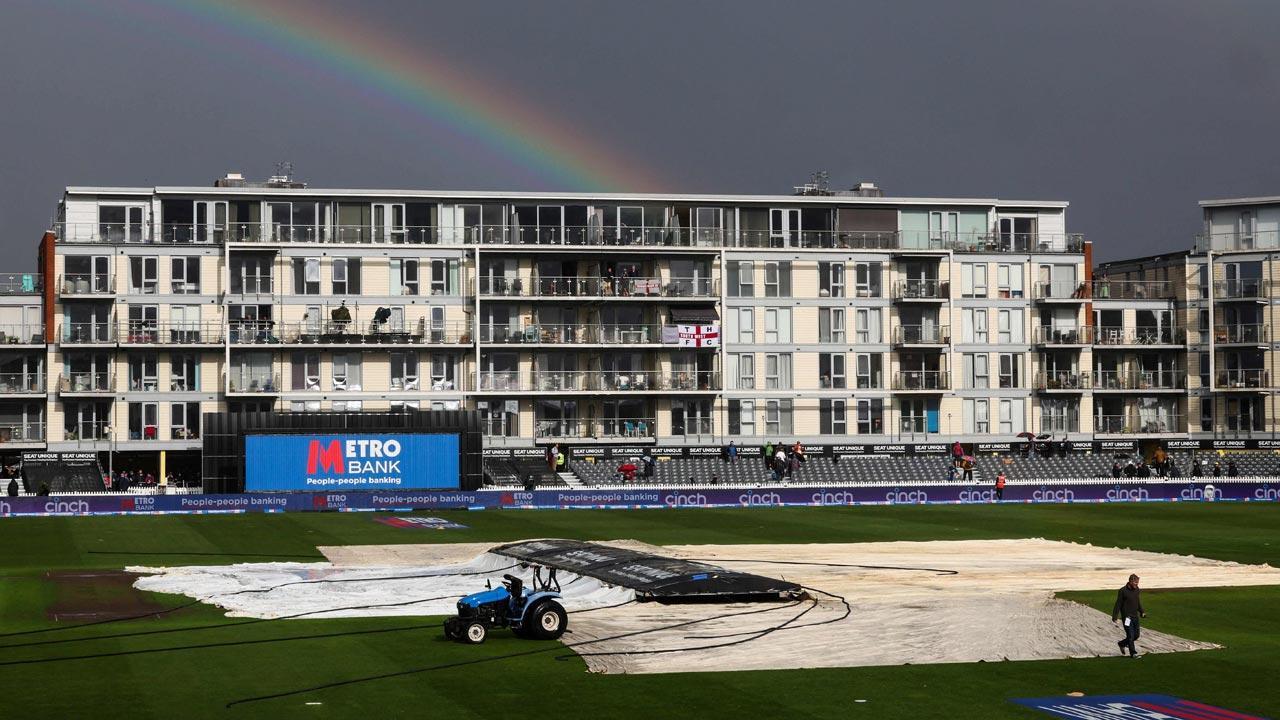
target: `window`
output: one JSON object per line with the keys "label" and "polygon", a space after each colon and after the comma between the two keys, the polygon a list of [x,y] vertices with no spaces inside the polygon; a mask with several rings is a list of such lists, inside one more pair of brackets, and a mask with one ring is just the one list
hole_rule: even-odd
{"label": "window", "polygon": [[753,400],[745,399],[729,399],[728,404],[728,412],[729,434],[755,436],[755,408]]}
{"label": "window", "polygon": [[754,310],[750,308],[728,308],[728,336],[735,338],[735,342],[746,344],[751,344],[755,342],[754,321]]}
{"label": "window", "polygon": [[1199,377],[1201,386],[1206,388],[1210,386],[1210,355],[1207,353],[1199,353]]}
{"label": "window", "polygon": [[792,355],[788,353],[773,353],[765,355],[765,389],[790,389],[792,385]]}
{"label": "window", "polygon": [[1198,269],[1197,277],[1200,299],[1208,299],[1209,295],[1208,265],[1200,265]]}
{"label": "window", "polygon": [[333,263],[333,292],[335,296],[360,294],[361,262],[359,258],[334,258]]}
{"label": "window", "polygon": [[987,274],[987,263],[963,263],[961,267],[962,297],[969,298],[984,298],[988,297]]}
{"label": "window", "polygon": [[1023,266],[1019,264],[998,264],[997,269],[997,282],[998,298],[1024,298],[1023,279]]}
{"label": "window", "polygon": [[361,412],[363,409],[363,401],[359,400],[348,400],[344,401],[338,400],[332,401],[332,411],[337,412]]}
{"label": "window", "polygon": [[768,262],[764,264],[765,274],[765,297],[791,297],[791,264],[788,260],[780,262]]}
{"label": "window", "polygon": [[361,357],[358,353],[344,354],[333,354],[332,361],[332,389],[336,391],[358,391],[362,389],[361,380]]}
{"label": "window", "polygon": [[845,266],[843,262],[819,262],[820,296],[840,298],[845,296]]}
{"label": "window", "polygon": [[883,433],[883,401],[879,399],[859,399],[857,403],[857,433],[861,435],[877,435]]}
{"label": "window", "polygon": [[931,211],[928,218],[929,228],[930,247],[944,247],[958,239],[959,213],[952,211]]}
{"label": "window", "polygon": [[454,259],[437,259],[430,262],[430,295],[450,295],[455,294],[455,290],[458,286],[458,261]]}
{"label": "window", "polygon": [[728,275],[728,297],[754,297],[754,265],[752,261],[731,261],[727,261]]}
{"label": "window", "polygon": [[791,343],[791,308],[765,308],[764,313],[765,326],[764,331],[764,342],[769,344],[786,343]]}
{"label": "window", "polygon": [[842,399],[821,399],[819,403],[820,417],[820,433],[824,435],[843,435],[847,433],[846,401]]}
{"label": "window", "polygon": [[320,355],[316,353],[293,353],[292,360],[292,389],[303,391],[320,391]]}
{"label": "window", "polygon": [[249,256],[247,257],[233,257],[230,266],[230,293],[235,294],[249,294],[272,293],[271,262],[266,256]]}
{"label": "window", "polygon": [[965,432],[972,434],[990,434],[989,401],[985,399],[965,399],[963,403],[965,427]]}
{"label": "window", "polygon": [[390,272],[391,276],[390,287],[392,295],[419,295],[419,261],[415,259],[397,259],[390,259]]}
{"label": "window", "polygon": [[170,404],[171,435],[172,439],[196,439],[200,437],[200,406],[198,402],[176,402]]}
{"label": "window", "polygon": [[137,392],[158,392],[158,374],[157,370],[158,360],[156,354],[147,354],[134,354],[129,357],[129,365],[130,381],[129,390]]}
{"label": "window", "polygon": [[965,308],[963,318],[964,322],[963,335],[963,342],[981,344],[988,344],[988,329],[987,325],[988,317],[987,308]]}
{"label": "window", "polygon": [[128,403],[128,427],[130,440],[158,440],[158,402],[146,402],[144,403]]}
{"label": "window", "polygon": [[1213,432],[1214,428],[1213,411],[1213,398],[1210,396],[1203,396],[1200,401],[1200,428],[1202,432]]}
{"label": "window", "polygon": [[394,391],[413,390],[419,390],[418,359],[417,354],[412,352],[392,352],[390,356],[391,374],[390,389]]}
{"label": "window", "polygon": [[766,399],[765,404],[765,428],[766,434],[771,436],[784,435],[789,435],[793,433],[793,401],[789,399]]}
{"label": "window", "polygon": [[293,262],[294,274],[294,288],[295,294],[304,295],[320,295],[320,258],[294,258]]}
{"label": "window", "polygon": [[855,290],[857,297],[880,297],[881,293],[880,287],[881,283],[881,263],[856,263],[855,268]]}
{"label": "window", "polygon": [[1000,399],[999,404],[999,414],[998,418],[1000,435],[1013,436],[1023,431],[1023,401],[1014,399]]}
{"label": "window", "polygon": [[755,389],[755,355],[751,353],[735,353],[728,355],[730,370],[730,376],[734,389]]}
{"label": "window", "polygon": [[1021,354],[1003,353],[998,355],[999,371],[999,387],[1004,389],[1021,388],[1021,380],[1022,358]]}
{"label": "window", "polygon": [[1024,342],[1023,323],[1023,313],[1021,309],[998,309],[997,313],[998,327],[998,343],[1003,344],[1020,344]]}
{"label": "window", "polygon": [[170,356],[170,390],[174,392],[187,392],[199,390],[199,382],[198,373],[199,363],[196,355],[187,353],[175,353]]}
{"label": "window", "polygon": [[198,294],[200,290],[200,257],[174,257],[171,263],[171,293],[176,294]]}
{"label": "window", "polygon": [[964,387],[968,389],[984,389],[989,387],[989,355],[984,354],[967,353],[963,355]]}
{"label": "window", "polygon": [[406,234],[405,221],[405,205],[401,203],[372,203],[372,222],[373,238],[375,242],[381,242],[404,243]]}
{"label": "window", "polygon": [[157,277],[158,257],[130,257],[130,286],[132,294],[156,294],[158,290],[158,281]]}
{"label": "window", "polygon": [[878,310],[866,309],[855,309],[855,330],[857,343],[881,343],[880,322],[880,314]]}
{"label": "window", "polygon": [[[846,342],[845,308],[819,308],[819,343],[842,343]],[[858,309],[859,319],[866,310]],[[859,330],[859,336],[861,336],[862,329],[860,325]]]}
{"label": "window", "polygon": [[1206,309],[1200,309],[1198,317],[1198,328],[1201,335],[1201,342],[1208,342],[1207,334],[1209,331],[1209,311]]}
{"label": "window", "polygon": [[878,354],[861,353],[856,355],[856,376],[858,389],[878,389],[883,387],[882,380],[882,356]]}
{"label": "window", "polygon": [[447,354],[436,353],[431,356],[430,370],[431,390],[436,391],[450,391],[456,389],[455,374],[455,364],[453,358]]}
{"label": "window", "polygon": [[843,353],[819,353],[819,365],[820,387],[841,389],[846,388],[846,359]]}

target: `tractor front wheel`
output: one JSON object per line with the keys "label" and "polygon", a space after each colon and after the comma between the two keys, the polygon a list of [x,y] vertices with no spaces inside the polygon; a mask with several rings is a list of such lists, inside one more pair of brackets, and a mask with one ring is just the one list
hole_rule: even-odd
{"label": "tractor front wheel", "polygon": [[462,635],[462,640],[469,644],[478,644],[483,643],[487,635],[487,628],[482,622],[470,622],[465,628]]}
{"label": "tractor front wheel", "polygon": [[553,600],[544,600],[531,609],[527,614],[523,624],[528,636],[534,639],[545,640],[554,640],[560,638],[566,630],[567,622],[567,614],[562,605]]}

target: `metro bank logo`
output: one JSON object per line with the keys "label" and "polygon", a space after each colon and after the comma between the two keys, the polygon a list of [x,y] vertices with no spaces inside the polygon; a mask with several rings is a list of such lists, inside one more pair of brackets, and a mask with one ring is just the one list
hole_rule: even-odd
{"label": "metro bank logo", "polygon": [[400,455],[402,448],[400,443],[394,439],[381,440],[375,439],[331,440],[327,444],[313,438],[308,447],[306,473],[313,475],[323,473],[335,475],[366,473],[370,472],[387,473],[400,472],[400,462],[391,458],[396,458]]}

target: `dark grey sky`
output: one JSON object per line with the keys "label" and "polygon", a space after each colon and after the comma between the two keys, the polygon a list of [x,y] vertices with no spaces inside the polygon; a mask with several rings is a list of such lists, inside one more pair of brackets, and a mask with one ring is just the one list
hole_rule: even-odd
{"label": "dark grey sky", "polygon": [[[1280,146],[1274,132],[1280,113],[1280,2],[971,0],[964,2],[734,2],[554,0],[468,3],[362,2],[343,5],[363,22],[446,59],[479,82],[495,80],[523,99],[652,169],[670,190],[700,192],[786,192],[816,169],[826,169],[839,187],[871,178],[892,194],[1069,200],[1068,227],[1093,239],[1099,260],[1186,248],[1199,228],[1198,199],[1280,193]],[[275,62],[234,37],[155,19],[145,0],[122,0],[118,10],[104,11],[86,0],[3,0],[0,4],[0,246],[12,270],[33,267],[36,244],[64,185],[206,184],[228,169],[263,178],[280,158],[293,161],[298,177],[316,186],[508,189],[564,189],[494,156],[473,155],[459,138],[305,65]]]}

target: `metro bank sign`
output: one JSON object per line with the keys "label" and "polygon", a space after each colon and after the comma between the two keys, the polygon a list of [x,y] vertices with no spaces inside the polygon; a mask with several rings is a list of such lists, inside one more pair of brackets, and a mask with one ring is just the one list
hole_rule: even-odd
{"label": "metro bank sign", "polygon": [[310,491],[410,489],[457,489],[459,485],[460,443],[457,434],[395,434],[371,433],[332,435],[250,435],[245,437],[245,487],[247,491],[291,490]]}

